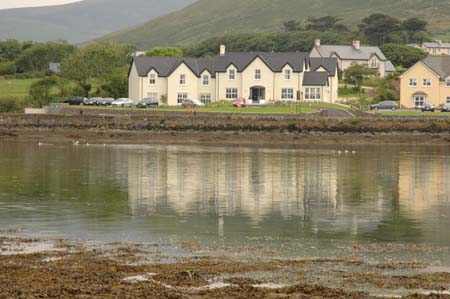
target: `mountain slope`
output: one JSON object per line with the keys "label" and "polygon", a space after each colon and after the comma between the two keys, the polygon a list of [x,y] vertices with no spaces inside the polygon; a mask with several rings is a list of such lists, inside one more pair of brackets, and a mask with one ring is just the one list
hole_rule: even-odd
{"label": "mountain slope", "polygon": [[100,0],[87,0],[67,5],[35,8],[25,8],[5,10],[0,10],[0,40],[10,38],[25,40],[44,41],[62,39],[72,42],[80,42],[90,40],[102,36],[111,32],[139,24],[150,19],[182,8],[194,2],[194,0]]}
{"label": "mountain slope", "polygon": [[138,26],[107,35],[101,40],[117,41],[135,44],[144,49],[157,45],[184,44],[200,40],[209,37],[234,32],[246,32],[276,30],[280,29],[282,23],[287,20],[294,19],[305,19],[309,16],[318,16],[331,15],[341,17],[346,24],[354,25],[363,17],[375,12],[380,12],[403,18],[414,16],[425,17],[430,23],[430,28],[436,32],[443,32],[450,31],[450,23],[447,18],[450,13],[450,2],[446,0],[363,0],[234,0],[200,0],[195,3],[181,10],[155,19]]}

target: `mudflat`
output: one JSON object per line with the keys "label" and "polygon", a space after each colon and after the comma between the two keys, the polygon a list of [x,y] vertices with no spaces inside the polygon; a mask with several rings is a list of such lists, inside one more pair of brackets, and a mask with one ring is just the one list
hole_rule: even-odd
{"label": "mudflat", "polygon": [[[427,265],[412,261],[384,262],[370,262],[349,256],[324,259],[313,258],[309,259],[251,258],[238,257],[231,249],[216,248],[216,255],[198,254],[207,249],[195,242],[185,242],[174,244],[93,243],[19,238],[3,233],[0,239],[0,298],[183,298],[189,299],[212,298],[408,298],[449,298],[450,274],[440,271],[432,271]],[[387,243],[369,247],[355,246],[356,251],[412,250],[406,244],[390,247]],[[163,255],[163,246],[178,246],[187,255],[174,257]],[[413,250],[449,250],[445,248],[415,247]],[[244,249],[254,252],[264,249],[256,247]]]}

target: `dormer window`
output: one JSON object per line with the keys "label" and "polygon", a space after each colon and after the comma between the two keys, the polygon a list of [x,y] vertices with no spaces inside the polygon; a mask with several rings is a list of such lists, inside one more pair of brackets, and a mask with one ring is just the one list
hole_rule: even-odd
{"label": "dormer window", "polygon": [[229,72],[229,80],[235,80],[236,75],[236,71],[234,69],[230,69]]}
{"label": "dormer window", "polygon": [[184,74],[180,74],[180,85],[186,85],[186,75]]}
{"label": "dormer window", "polygon": [[261,80],[261,71],[260,69],[256,69],[255,72],[255,80]]}
{"label": "dormer window", "polygon": [[151,85],[155,85],[156,83],[156,74],[149,74],[149,84]]}
{"label": "dormer window", "polygon": [[284,79],[286,80],[290,80],[291,78],[291,71],[290,69],[286,69],[284,72]]}
{"label": "dormer window", "polygon": [[202,78],[203,80],[203,85],[209,85],[209,75],[205,74],[204,74]]}

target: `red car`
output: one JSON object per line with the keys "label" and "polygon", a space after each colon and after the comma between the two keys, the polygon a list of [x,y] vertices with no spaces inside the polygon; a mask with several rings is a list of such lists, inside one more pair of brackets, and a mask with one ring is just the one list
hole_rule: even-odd
{"label": "red car", "polygon": [[244,99],[237,99],[235,100],[234,100],[232,104],[233,104],[233,107],[243,108],[246,107],[246,104]]}

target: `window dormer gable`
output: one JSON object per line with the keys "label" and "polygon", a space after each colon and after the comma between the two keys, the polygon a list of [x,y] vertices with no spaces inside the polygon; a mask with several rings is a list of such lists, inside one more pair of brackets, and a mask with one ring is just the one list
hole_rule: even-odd
{"label": "window dormer gable", "polygon": [[191,68],[188,64],[183,61],[181,61],[178,65],[177,64],[171,72],[170,72],[169,76],[170,76],[174,73],[180,70],[184,72],[186,71],[186,69],[193,75],[197,77],[198,77],[197,75]]}
{"label": "window dormer gable", "polygon": [[157,77],[159,76],[159,72],[154,68],[153,67],[148,71],[147,76],[148,77],[150,77],[150,75],[156,75]]}

